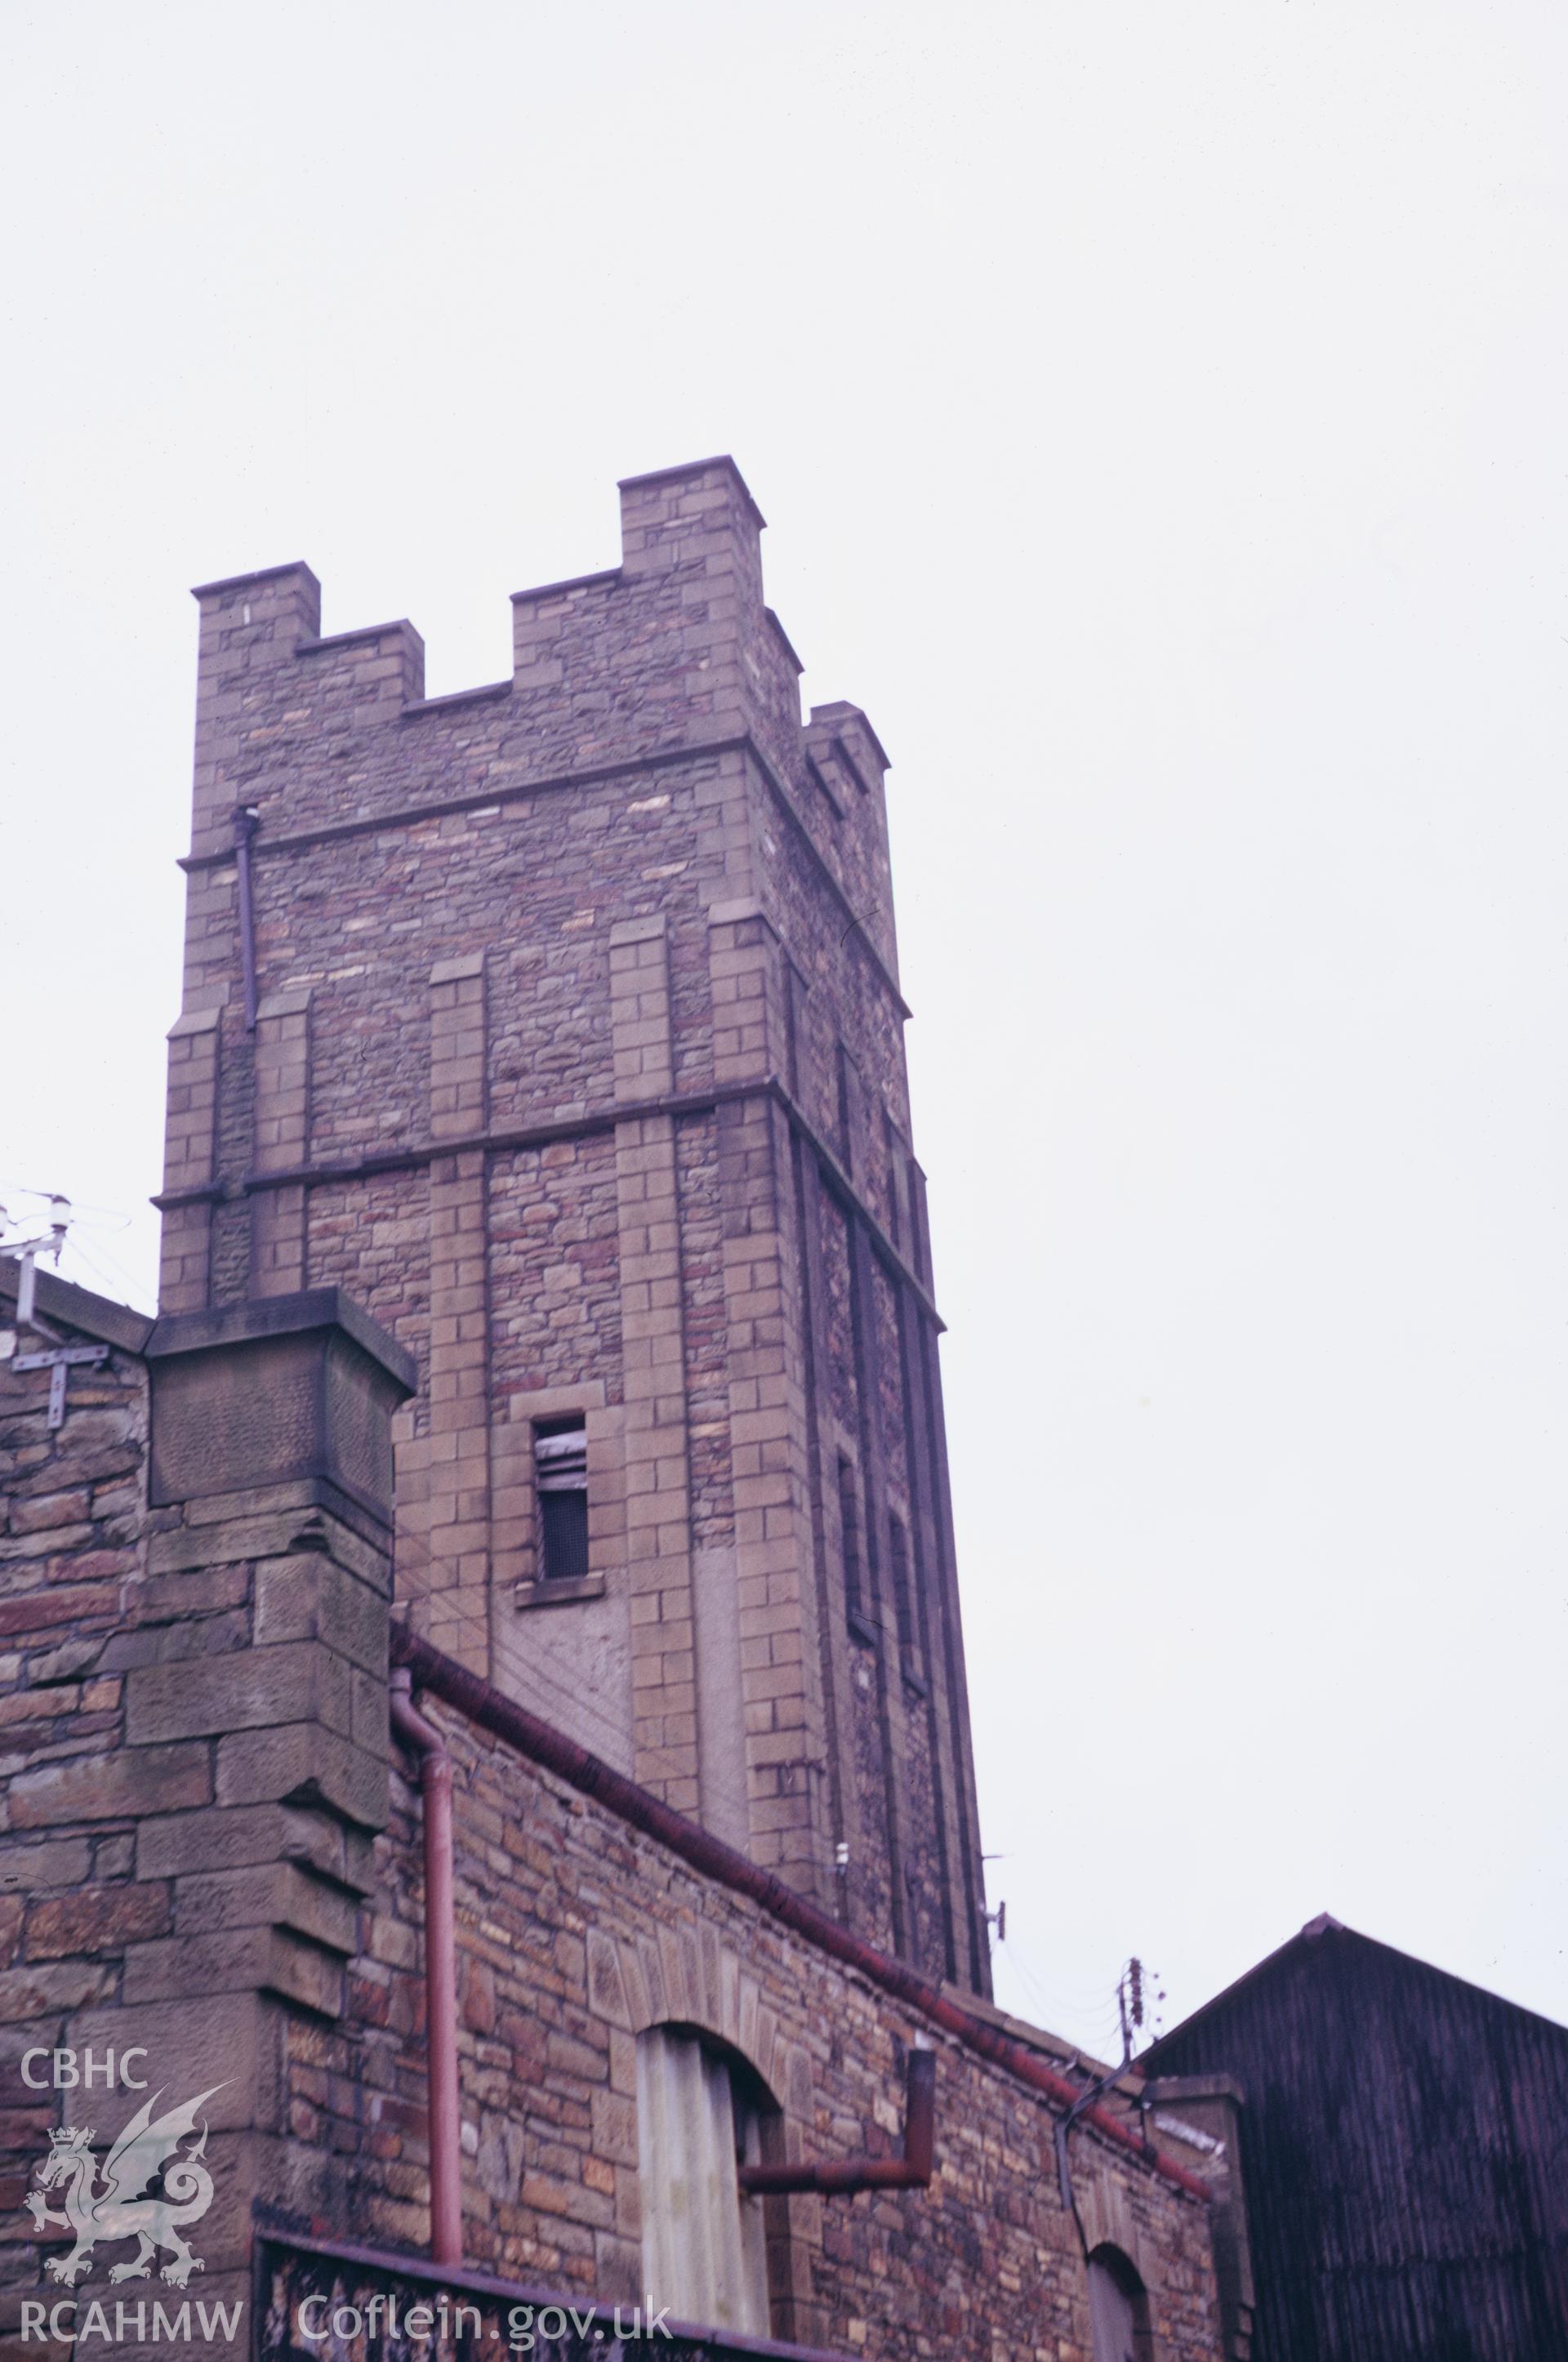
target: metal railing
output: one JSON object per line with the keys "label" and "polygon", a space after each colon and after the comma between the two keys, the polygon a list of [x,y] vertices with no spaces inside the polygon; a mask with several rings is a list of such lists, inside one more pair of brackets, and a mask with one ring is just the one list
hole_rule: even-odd
{"label": "metal railing", "polygon": [[444,2268],[417,2257],[267,2229],[258,2231],[255,2314],[256,2362],[510,2362],[513,2356],[535,2356],[535,2362],[845,2362],[843,2356],[674,2320],[649,2297],[615,2303],[516,2283],[468,2268]]}

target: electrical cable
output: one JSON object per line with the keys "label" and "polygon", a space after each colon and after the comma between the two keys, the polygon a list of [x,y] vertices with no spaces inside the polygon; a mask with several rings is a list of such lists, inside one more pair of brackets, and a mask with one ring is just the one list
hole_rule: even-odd
{"label": "electrical cable", "polygon": [[130,1292],[124,1299],[138,1310],[144,1308],[136,1300],[142,1293],[140,1286],[105,1250],[99,1248],[113,1270],[106,1270],[96,1253],[89,1250],[82,1239],[73,1236],[66,1240],[63,1252],[66,1256],[80,1258],[101,1284],[116,1294],[122,1288]]}

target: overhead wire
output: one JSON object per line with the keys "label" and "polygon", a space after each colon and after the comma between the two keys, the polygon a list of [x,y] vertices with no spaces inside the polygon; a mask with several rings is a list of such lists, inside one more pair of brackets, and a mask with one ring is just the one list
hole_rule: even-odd
{"label": "overhead wire", "polygon": [[109,1220],[120,1226],[127,1226],[133,1218],[122,1206],[111,1208],[74,1198],[70,1192],[55,1188],[39,1188],[12,1178],[0,1177],[0,1195],[31,1197],[48,1202],[63,1201],[72,1205],[79,1213]]}
{"label": "overhead wire", "polygon": [[[136,1301],[144,1294],[140,1285],[105,1250],[99,1249],[105,1257],[105,1262],[79,1238],[72,1236],[65,1242],[63,1254],[81,1259],[102,1284],[112,1290],[127,1289],[129,1293],[125,1299],[138,1309],[143,1308]],[[105,1270],[105,1262],[112,1267]]]}
{"label": "overhead wire", "polygon": [[[35,1234],[0,1239],[0,1251],[27,1252],[50,1258],[56,1276],[67,1277],[71,1267],[79,1262],[115,1297],[141,1309],[149,1290],[122,1265],[99,1233],[119,1233],[130,1229],[132,1217],[123,1210],[81,1204],[63,1192],[39,1190],[14,1182],[0,1183],[0,1229]],[[17,1211],[16,1202],[20,1198],[38,1201],[36,1210]],[[37,1235],[40,1225],[48,1225],[48,1236]],[[94,1234],[91,1247],[84,1233]]]}
{"label": "overhead wire", "polygon": [[[541,1661],[528,1658],[518,1642],[498,1629],[492,1614],[464,1607],[456,1590],[444,1588],[402,1593],[394,1597],[392,1616],[425,1639],[436,1639],[433,1627],[458,1624],[490,1679],[511,1672],[515,1676],[513,1691],[521,1702],[537,1696]],[[627,1763],[626,1721],[586,1689],[572,1687],[573,1714],[594,1727],[596,1749],[618,1768]],[[431,1554],[426,1543],[394,1526],[393,1569],[416,1577],[438,1570],[443,1562]],[[563,1673],[573,1671],[556,1657]],[[496,1686],[508,1687],[503,1677]]]}
{"label": "overhead wire", "polygon": [[1104,1984],[1080,1989],[1081,1998],[1072,1999],[1066,1989],[1053,1981],[1050,1986],[1034,1971],[1026,1956],[1018,1952],[1010,1937],[1006,1947],[1010,1967],[1035,2008],[1041,2012],[1040,2030],[1059,2035],[1064,2018],[1091,2036],[1096,2051],[1118,2045],[1121,2035],[1120,2013],[1113,1994],[1108,1999]]}

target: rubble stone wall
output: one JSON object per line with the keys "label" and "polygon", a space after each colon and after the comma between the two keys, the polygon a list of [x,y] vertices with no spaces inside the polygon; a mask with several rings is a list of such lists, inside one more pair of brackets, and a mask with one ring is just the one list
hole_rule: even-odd
{"label": "rubble stone wall", "polygon": [[[812,2161],[899,2147],[909,2046],[937,2049],[936,2174],[930,2190],[768,2201],[787,2212],[787,2286],[774,2289],[775,2335],[883,2362],[999,2356],[1021,2362],[1089,2362],[1088,2289],[1080,2230],[1058,2199],[1052,2105],[739,1895],[704,1878],[639,1831],[426,1696],[421,1707],[446,1734],[455,1758],[465,2232],[475,2268],[629,2304],[646,2286],[640,2246],[635,2047],[638,2032],[665,2021],[704,2030],[748,2060],[778,2104],[786,2154]],[[398,1768],[363,1954],[350,1965],[351,2025],[298,2031],[290,2076],[296,2133],[358,2158],[354,2213],[382,2238],[418,2244],[425,2235],[418,1797]],[[1146,2281],[1162,2362],[1193,2362],[1219,2352],[1207,2206],[1090,2126],[1073,2134],[1075,2188],[1088,2235],[1121,2246]]]}
{"label": "rubble stone wall", "polygon": [[[364,1488],[406,1370],[336,1296],[293,1297],[153,1324],[57,1286],[45,1294],[53,1343],[103,1353],[71,1369],[62,1423],[49,1425],[50,1371],[0,1363],[0,1596],[6,1751],[0,1772],[0,2341],[10,2362],[51,2342],[14,2336],[21,2301],[248,2303],[257,2221],[417,2253],[429,2240],[421,1802],[388,1733],[389,1536]],[[1077,2220],[1056,2193],[1054,2103],[720,1877],[425,1692],[454,1759],[465,2259],[471,2268],[608,2304],[643,2297],[635,2038],[656,2024],[697,2029],[746,2060],[777,2107],[774,2155],[815,2161],[897,2149],[910,2046],[938,2053],[936,2176],[927,2191],[767,2200],[775,2336],[850,2356],[1089,2362],[1085,2239],[1121,2246],[1148,2285],[1160,2362],[1208,2362],[1220,2352],[1206,2202],[1087,2121],[1073,2136]],[[192,2235],[203,2268],[186,2286],[107,2280],[132,2251],[108,2236],[74,2288],[45,2278],[71,2235],[25,2211],[54,2129],[93,2128],[101,2156],[149,2083],[179,2102],[201,2096],[215,2198]],[[121,2355],[245,2351],[243,2335],[116,2341]],[[45,2086],[54,2054],[101,2063],[94,2085]],[[102,2063],[136,2047],[145,2072],[134,2087],[107,2087]]]}

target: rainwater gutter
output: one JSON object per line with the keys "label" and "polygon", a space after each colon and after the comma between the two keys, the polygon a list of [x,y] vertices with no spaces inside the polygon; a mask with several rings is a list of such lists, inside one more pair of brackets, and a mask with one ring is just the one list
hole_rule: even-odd
{"label": "rainwater gutter", "polygon": [[425,2022],[432,2258],[441,2266],[460,2266],[462,2259],[460,2114],[458,2065],[451,1756],[440,1733],[415,1710],[412,1702],[412,1673],[400,1665],[391,1674],[390,1717],[395,1737],[419,1757],[424,1849]]}
{"label": "rainwater gutter", "polygon": [[396,1622],[391,1634],[392,1661],[411,1671],[422,1688],[668,1849],[703,1875],[745,1896],[822,1951],[862,1973],[867,1980],[950,2035],[965,2047],[1067,2111],[1088,2097],[1083,2117],[1099,2135],[1208,2207],[1213,2193],[1199,2177],[1146,2143],[1121,2120],[1027,2047],[973,2014],[917,1971],[861,1939],[779,1879],[681,1814]]}

